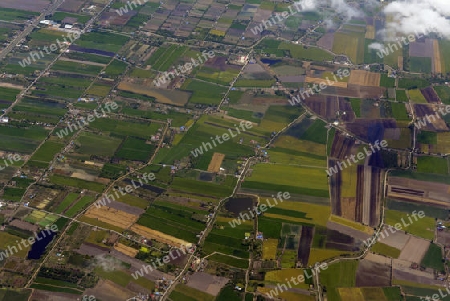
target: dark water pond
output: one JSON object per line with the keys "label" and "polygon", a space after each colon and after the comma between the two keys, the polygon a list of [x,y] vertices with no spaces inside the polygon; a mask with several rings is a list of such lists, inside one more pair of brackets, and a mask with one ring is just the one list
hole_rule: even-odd
{"label": "dark water pond", "polygon": [[273,65],[278,63],[282,62],[282,60],[276,59],[261,59],[261,63],[262,62],[265,64]]}
{"label": "dark water pond", "polygon": [[46,231],[41,231],[35,238],[35,243],[32,245],[30,250],[28,254],[28,259],[40,259],[40,258],[43,254],[45,252],[46,248],[50,243],[53,239],[56,234],[55,232],[44,230]]}
{"label": "dark water pond", "polygon": [[245,196],[240,196],[242,197],[238,197],[230,198],[225,204],[225,208],[228,212],[232,212],[235,215],[240,215],[238,214],[244,211],[248,211],[248,208],[252,209],[254,203],[254,199],[253,197]]}

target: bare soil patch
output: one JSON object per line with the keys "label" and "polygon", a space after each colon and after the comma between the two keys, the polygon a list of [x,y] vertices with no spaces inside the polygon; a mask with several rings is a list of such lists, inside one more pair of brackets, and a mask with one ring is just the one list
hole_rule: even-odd
{"label": "bare soil patch", "polygon": [[365,233],[349,227],[336,223],[332,221],[328,221],[327,224],[327,228],[330,229],[335,230],[339,232],[350,236],[363,241],[367,239],[372,236],[370,235]]}
{"label": "bare soil patch", "polygon": [[360,261],[356,274],[356,287],[379,287],[390,286],[391,270],[390,264],[380,263],[382,262],[373,261],[366,259]]}
{"label": "bare soil patch", "polygon": [[182,91],[176,90],[168,90],[152,88],[147,86],[135,84],[128,82],[122,82],[118,85],[118,89],[138,94],[146,95],[155,98],[157,102],[163,103],[170,104],[178,106],[183,106],[189,101],[190,93]]}
{"label": "bare soil patch", "polygon": [[48,6],[50,2],[49,0],[35,0],[31,1],[27,0],[2,0],[0,3],[0,7],[16,9],[27,11],[37,12],[41,12],[44,8]]}
{"label": "bare soil patch", "polygon": [[192,275],[188,280],[187,285],[198,290],[205,292],[214,296],[217,296],[222,288],[229,282],[229,278],[214,276],[206,273],[200,272]]}
{"label": "bare soil patch", "polygon": [[380,73],[376,73],[362,70],[352,70],[350,74],[350,75],[348,83],[351,84],[363,86],[367,86],[378,87],[380,83],[381,75]]}
{"label": "bare soil patch", "polygon": [[135,295],[133,292],[112,282],[108,280],[100,280],[95,287],[91,289],[87,289],[85,292],[86,295],[94,295],[98,299],[102,300],[115,301],[120,301],[127,300]]}
{"label": "bare soil patch", "polygon": [[31,295],[30,300],[49,301],[73,301],[80,297],[78,295],[56,292],[45,291],[34,289],[32,294]]}
{"label": "bare soil patch", "polygon": [[[380,234],[379,242],[395,248],[399,250],[401,250],[404,248],[408,241],[410,236],[404,233],[404,231],[398,231],[394,228],[390,226],[389,225],[385,225],[381,233],[384,233],[383,236]],[[390,229],[388,228],[392,228],[392,232]]]}
{"label": "bare soil patch", "polygon": [[417,263],[419,264],[422,260],[429,247],[430,243],[430,241],[423,239],[417,238],[411,235],[408,241],[402,250],[398,259],[408,261],[412,263]]}

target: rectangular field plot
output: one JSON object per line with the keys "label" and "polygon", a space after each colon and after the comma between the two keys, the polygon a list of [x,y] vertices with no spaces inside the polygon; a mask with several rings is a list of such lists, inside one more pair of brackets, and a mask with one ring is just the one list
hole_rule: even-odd
{"label": "rectangular field plot", "polygon": [[115,137],[101,136],[88,132],[82,132],[78,138],[77,141],[80,145],[76,151],[82,154],[96,155],[101,156],[112,156],[121,143],[121,140]]}
{"label": "rectangular field plot", "polygon": [[32,126],[21,128],[13,127],[8,125],[0,126],[0,150],[24,153],[28,154],[33,152],[34,150],[48,134],[48,131],[38,126]]}
{"label": "rectangular field plot", "polygon": [[280,190],[287,191],[293,194],[301,194],[322,197],[327,197],[329,196],[326,172],[321,169],[316,168],[300,167],[284,165],[278,165],[260,164],[254,166],[250,177],[247,177],[242,187],[261,190],[280,191]]}
{"label": "rectangular field plot", "polygon": [[206,215],[207,211],[198,210],[197,212],[193,212],[191,208],[173,204],[167,205],[163,202],[157,201],[149,207],[145,213],[140,218],[137,222],[138,224],[180,239],[191,242],[196,242],[196,235],[200,233],[205,227],[205,223],[193,219],[195,214]]}

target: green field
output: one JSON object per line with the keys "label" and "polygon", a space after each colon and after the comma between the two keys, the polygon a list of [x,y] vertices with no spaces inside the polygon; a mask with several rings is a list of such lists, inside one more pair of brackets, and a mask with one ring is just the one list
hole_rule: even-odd
{"label": "green field", "polygon": [[444,74],[450,72],[450,41],[443,39],[441,40],[439,40],[440,51],[441,59],[441,63],[442,73]]}
{"label": "green field", "polygon": [[64,199],[58,206],[54,211],[54,212],[59,214],[61,213],[78,198],[78,193],[69,193]]}
{"label": "green field", "polygon": [[379,242],[377,242],[371,249],[371,251],[389,257],[396,259],[397,258],[400,256],[401,250],[400,250]]}
{"label": "green field", "polygon": [[313,47],[305,48],[307,47],[286,42],[282,42],[277,49],[289,51],[291,57],[297,59],[303,60],[322,61],[329,61],[333,59],[333,55],[321,49]]}
{"label": "green field", "polygon": [[430,85],[428,81],[424,79],[418,78],[400,78],[398,81],[398,88],[403,89],[417,89],[424,88]]}
{"label": "green field", "polygon": [[350,98],[350,102],[353,112],[354,112],[356,117],[358,118],[361,117],[361,100],[356,98],[352,98],[351,100]]}
{"label": "green field", "polygon": [[0,12],[0,19],[6,21],[19,21],[24,20],[22,21],[27,21],[39,15],[39,13],[22,10],[8,8],[2,7],[1,11]]}
{"label": "green field", "polygon": [[400,102],[408,102],[409,100],[408,98],[405,90],[396,90],[396,100]]}
{"label": "green field", "polygon": [[156,123],[149,123],[148,121],[126,120],[120,120],[105,118],[98,118],[93,122],[89,124],[89,127],[105,132],[110,132],[115,134],[115,137],[120,135],[123,136],[130,136],[140,138],[148,139],[151,135],[155,134],[157,130],[162,126]]}
{"label": "green field", "polygon": [[82,35],[76,42],[76,44],[82,47],[96,49],[104,51],[113,52],[118,52],[122,46],[126,44],[129,39],[129,37],[121,35],[111,33],[101,32],[93,32],[87,33]]}
{"label": "green field", "polygon": [[34,150],[40,143],[48,134],[48,131],[41,127],[37,126],[30,126],[25,128],[21,127],[16,127],[9,125],[0,126],[0,150],[7,151],[31,154]]}
{"label": "green field", "polygon": [[326,286],[327,288],[348,287],[354,287],[356,282],[356,272],[359,262],[357,261],[342,261],[328,266],[326,270],[321,271],[320,276],[320,280],[321,284]]}
{"label": "green field", "polygon": [[446,158],[437,157],[433,157],[421,156],[417,158],[417,171],[419,172],[426,173],[439,174],[448,175],[448,162]]}
{"label": "green field", "polygon": [[[190,242],[195,242],[197,234],[202,231],[205,227],[204,223],[192,219],[192,216],[197,212],[193,212],[190,208],[173,204],[169,205],[162,202],[157,202],[151,205],[143,215],[142,214],[137,223],[144,226]],[[196,213],[205,214],[201,211]]]}
{"label": "green field", "polygon": [[146,143],[146,140],[132,137],[127,137],[115,154],[115,157],[122,159],[137,161],[147,162],[153,152],[155,148],[155,145],[149,144]]}
{"label": "green field", "polygon": [[360,64],[364,62],[364,55],[365,45],[364,32],[360,33],[355,32],[349,33],[340,32],[336,32],[335,34],[333,46],[332,51],[337,54],[342,54],[346,55],[350,58],[352,62],[356,64]]}
{"label": "green field", "polygon": [[87,205],[94,201],[94,197],[90,196],[84,196],[78,200],[72,207],[68,209],[65,213],[66,216],[71,217],[75,216],[79,211],[87,207]]}
{"label": "green field", "polygon": [[440,272],[444,272],[445,268],[444,267],[444,262],[443,255],[441,247],[437,246],[436,244],[432,243],[429,248],[427,252],[422,260],[421,265],[427,267],[432,268]]}
{"label": "green field", "polygon": [[411,90],[408,90],[407,92],[409,96],[410,99],[415,103],[427,103],[427,102],[425,98],[419,89],[415,89]]}
{"label": "green field", "polygon": [[288,191],[291,193],[303,194],[321,197],[329,197],[327,177],[323,169],[282,165],[259,164],[254,166],[253,171],[251,176],[246,178],[246,180],[243,184],[243,187],[254,189],[276,191]]}
{"label": "green field", "polygon": [[427,57],[410,57],[410,68],[411,72],[424,73],[431,73],[432,67],[432,62],[431,58]]}
{"label": "green field", "polygon": [[97,192],[102,192],[105,186],[104,184],[93,182],[88,181],[76,178],[67,177],[56,174],[55,174],[50,177],[50,181],[55,184],[63,186],[70,186],[85,189],[91,190]]}
{"label": "green field", "polygon": [[38,149],[30,159],[32,161],[39,161],[48,163],[49,162],[53,159],[57,152],[58,153],[64,146],[64,144],[48,140]]}
{"label": "green field", "polygon": [[[417,221],[411,216],[413,223],[410,222],[407,215],[409,213],[392,210],[386,210],[386,216],[385,223],[392,226],[395,226],[395,224],[400,223],[403,230],[408,232],[414,235],[427,239],[433,239],[434,235],[435,222],[434,218],[426,216],[422,218],[417,217]],[[403,218],[404,224],[402,221]]]}
{"label": "green field", "polygon": [[193,93],[189,100],[190,103],[207,104],[215,105],[213,104],[219,104],[222,99],[224,94],[228,90],[224,87],[219,86],[212,84],[193,80],[186,86],[186,90],[187,90]]}
{"label": "green field", "polygon": [[446,104],[450,104],[450,87],[448,86],[433,86],[434,89],[443,103]]}
{"label": "green field", "polygon": [[86,154],[102,156],[112,156],[115,152],[115,151],[122,142],[119,138],[104,136],[97,135],[93,133],[88,132],[84,132],[77,138],[77,143],[81,145],[76,149],[78,153]]}

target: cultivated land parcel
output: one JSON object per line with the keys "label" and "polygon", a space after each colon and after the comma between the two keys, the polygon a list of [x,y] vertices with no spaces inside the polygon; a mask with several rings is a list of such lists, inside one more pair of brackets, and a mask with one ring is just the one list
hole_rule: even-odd
{"label": "cultivated land parcel", "polygon": [[[377,301],[413,301],[445,291],[448,273],[450,165],[447,156],[450,152],[449,115],[440,114],[450,102],[450,41],[433,32],[403,47],[388,46],[404,33],[391,31],[401,21],[389,3],[369,5],[367,1],[314,1],[313,9],[290,12],[292,3],[251,0],[225,2],[213,0],[171,1],[77,0],[5,0],[0,2],[0,222],[0,251],[18,249],[0,261],[0,301],[19,300],[132,300],[212,301],[267,300],[276,291],[280,300]],[[388,146],[329,176],[325,170],[384,140]],[[17,245],[53,225],[60,230],[51,238],[20,250]],[[81,37],[47,53],[44,49],[75,32]],[[291,100],[305,91],[315,91],[297,103]],[[212,149],[193,155],[193,150],[209,143]],[[102,110],[107,102],[118,104],[113,111]],[[322,264],[328,268],[314,275],[315,264]],[[83,125],[82,120],[93,114],[98,113],[93,121]],[[102,204],[97,201],[110,194],[115,198]],[[301,276],[305,281],[291,285],[290,279]],[[380,47],[390,50],[386,56],[377,55]],[[289,192],[289,199],[279,199],[279,193]],[[260,27],[271,18],[275,26]],[[204,52],[215,54],[199,61]],[[165,82],[155,80],[171,73]],[[240,124],[252,125],[239,131]],[[179,69],[195,61],[191,68]],[[413,219],[421,211],[425,217]],[[348,77],[338,77],[344,70]],[[253,208],[267,208],[259,213]],[[385,29],[387,37],[378,34]]]}

